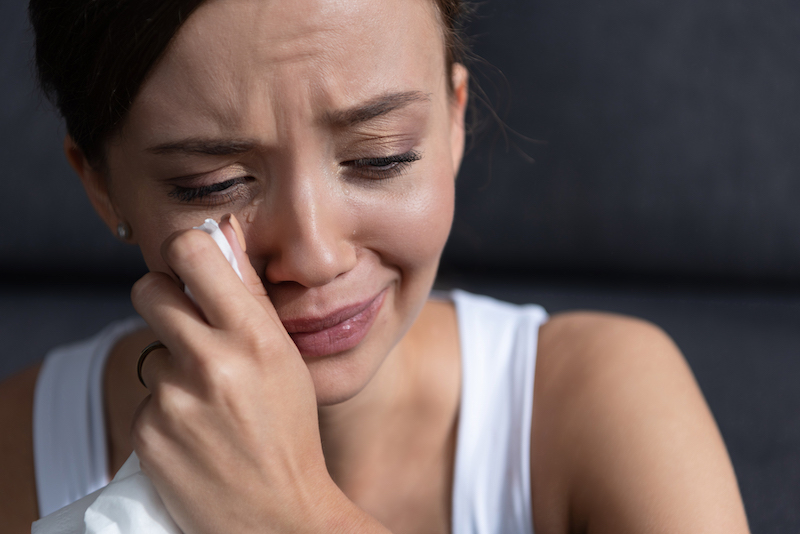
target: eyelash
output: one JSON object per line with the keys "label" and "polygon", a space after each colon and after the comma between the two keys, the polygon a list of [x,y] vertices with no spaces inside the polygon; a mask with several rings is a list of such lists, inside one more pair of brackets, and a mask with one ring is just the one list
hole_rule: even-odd
{"label": "eyelash", "polygon": [[218,200],[231,200],[236,194],[227,190],[240,183],[244,182],[247,178],[234,178],[225,181],[199,187],[192,187],[174,186],[173,190],[169,193],[170,196],[182,202],[192,202],[207,197],[216,193],[220,193],[223,198]]}
{"label": "eyelash", "polygon": [[[343,164],[356,170],[366,178],[377,180],[382,180],[402,175],[411,164],[421,159],[421,153],[412,150],[403,154],[384,157],[368,158],[348,161]],[[220,193],[217,197],[224,197],[213,199],[214,203],[232,200],[235,196],[235,192],[228,190],[237,185],[242,183],[250,178],[234,178],[225,181],[199,187],[174,186],[173,190],[169,192],[169,196],[183,202],[189,203]]]}
{"label": "eyelash", "polygon": [[365,177],[378,180],[391,178],[403,174],[411,164],[421,159],[421,154],[413,150],[402,154],[385,157],[369,158],[345,162],[344,165],[348,166],[356,170]]}

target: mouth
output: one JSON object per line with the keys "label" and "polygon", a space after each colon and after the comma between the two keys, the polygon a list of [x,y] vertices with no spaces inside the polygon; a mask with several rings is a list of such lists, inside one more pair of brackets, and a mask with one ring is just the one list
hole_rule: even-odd
{"label": "mouth", "polygon": [[369,331],[383,303],[386,293],[385,289],[372,299],[351,305],[320,318],[301,318],[289,320],[283,323],[284,326],[303,357],[314,358],[339,353],[353,348],[359,344]]}

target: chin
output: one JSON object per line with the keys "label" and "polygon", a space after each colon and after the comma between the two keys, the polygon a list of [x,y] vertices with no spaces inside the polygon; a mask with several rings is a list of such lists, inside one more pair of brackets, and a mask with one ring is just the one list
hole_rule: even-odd
{"label": "chin", "polygon": [[[437,262],[431,268],[414,279],[413,283],[404,285],[398,284],[389,289],[382,300],[375,318],[368,328],[367,332],[357,345],[348,350],[319,357],[308,355],[304,359],[314,384],[318,407],[330,406],[342,403],[354,398],[371,385],[377,388],[386,387],[394,370],[387,368],[392,355],[402,358],[402,351],[396,351],[427,301],[436,271]],[[368,396],[373,393],[367,391]]]}
{"label": "chin", "polygon": [[327,358],[307,363],[315,389],[318,407],[330,406],[346,402],[360,393],[370,381],[376,370],[369,369],[364,365],[359,365],[343,355],[334,355]]}
{"label": "chin", "polygon": [[321,357],[304,358],[314,384],[318,406],[323,407],[343,403],[355,397],[371,384],[387,362],[388,357],[402,339],[416,318],[426,299],[422,299],[419,309],[406,310],[398,315],[392,313],[395,303],[391,293],[382,312],[372,325],[369,332],[356,347],[339,353]]}

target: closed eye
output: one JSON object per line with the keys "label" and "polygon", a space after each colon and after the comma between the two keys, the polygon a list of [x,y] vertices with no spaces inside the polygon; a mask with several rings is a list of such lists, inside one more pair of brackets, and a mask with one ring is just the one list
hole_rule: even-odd
{"label": "closed eye", "polygon": [[[232,200],[235,195],[234,189],[243,184],[249,178],[239,177],[212,184],[196,187],[188,187],[175,185],[168,195],[182,202],[193,202],[202,199],[212,200],[213,203],[222,202],[226,200]],[[221,197],[220,199],[213,198],[216,196]]]}
{"label": "closed eye", "polygon": [[343,165],[352,169],[361,175],[371,179],[386,179],[400,175],[413,163],[421,159],[422,155],[418,152],[413,150],[402,154],[383,157],[366,158],[344,162]]}

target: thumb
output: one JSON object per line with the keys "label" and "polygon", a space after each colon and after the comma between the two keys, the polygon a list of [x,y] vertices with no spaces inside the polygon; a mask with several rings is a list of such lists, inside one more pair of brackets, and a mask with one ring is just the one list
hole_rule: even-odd
{"label": "thumb", "polygon": [[241,226],[233,214],[228,214],[221,218],[219,226],[225,236],[231,247],[239,267],[243,282],[251,294],[258,297],[267,297],[267,292],[260,278],[251,264],[246,253],[246,244]]}

